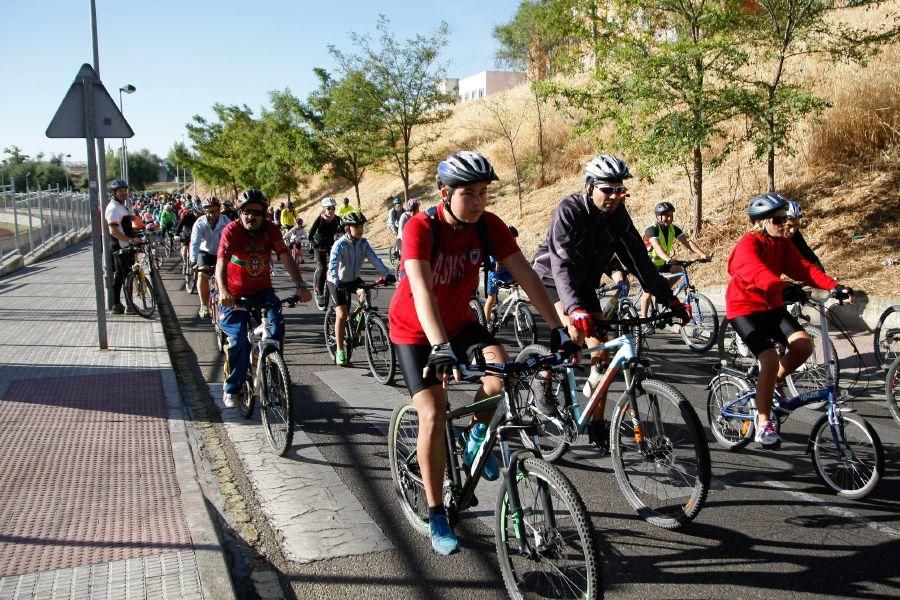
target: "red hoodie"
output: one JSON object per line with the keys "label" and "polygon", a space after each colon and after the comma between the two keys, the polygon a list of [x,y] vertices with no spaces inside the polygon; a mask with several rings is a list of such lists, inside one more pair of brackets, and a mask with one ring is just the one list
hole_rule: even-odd
{"label": "red hoodie", "polygon": [[748,232],[738,242],[729,255],[727,269],[731,278],[725,293],[727,318],[731,319],[777,308],[784,305],[781,292],[791,283],[780,278],[783,273],[793,279],[821,289],[831,289],[838,284],[820,269],[803,258],[789,238],[774,238],[759,232]]}

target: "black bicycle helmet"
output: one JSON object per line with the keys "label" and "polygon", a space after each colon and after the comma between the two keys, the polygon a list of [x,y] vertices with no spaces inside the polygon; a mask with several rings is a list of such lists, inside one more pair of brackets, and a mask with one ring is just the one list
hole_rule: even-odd
{"label": "black bicycle helmet", "polygon": [[128,188],[128,184],[124,180],[120,179],[112,180],[109,186],[110,191],[114,191],[120,188]]}
{"label": "black bicycle helmet", "polygon": [[462,151],[449,155],[445,160],[440,162],[437,169],[436,184],[438,189],[445,187],[454,187],[479,182],[489,182],[500,180],[489,161],[479,153],[468,151]]}
{"label": "black bicycle helmet", "polygon": [[776,193],[766,193],[754,197],[750,202],[748,209],[748,215],[751,221],[757,221],[767,218],[779,210],[785,209],[788,205],[788,200],[780,194]]}
{"label": "black bicycle helmet", "polygon": [[655,208],[655,214],[658,215],[668,212],[675,212],[675,206],[669,202],[665,201],[657,204]]}
{"label": "black bicycle helmet", "polygon": [[344,227],[359,225],[363,225],[367,222],[367,218],[363,215],[355,212],[351,212],[344,216],[341,220],[341,226]]}
{"label": "black bicycle helmet", "polygon": [[588,162],[585,166],[585,182],[589,185],[595,185],[599,183],[612,182],[621,182],[632,177],[628,167],[620,158],[610,155],[601,155]]}
{"label": "black bicycle helmet", "polygon": [[252,188],[243,192],[239,198],[236,207],[239,210],[243,209],[245,205],[252,203],[258,204],[264,208],[268,208],[268,200],[262,191],[254,188]]}

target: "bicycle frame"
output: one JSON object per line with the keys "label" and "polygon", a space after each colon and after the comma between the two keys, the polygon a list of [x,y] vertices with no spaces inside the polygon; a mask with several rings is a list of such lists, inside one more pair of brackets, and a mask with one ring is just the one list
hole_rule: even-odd
{"label": "bicycle frame", "polygon": [[[494,328],[498,330],[507,323],[510,317],[514,306],[520,299],[520,289],[518,284],[511,284],[504,288],[511,291],[504,300],[494,307],[494,314],[503,316],[492,320]],[[492,333],[496,334],[496,330]]]}
{"label": "bicycle frame", "polygon": [[[266,347],[273,346],[280,351],[281,345],[269,332],[269,326],[271,322],[268,316],[267,307],[243,307],[235,306],[233,311],[247,311],[253,320],[258,320],[259,325],[252,329],[248,328],[248,340],[251,345],[251,364],[254,357],[256,358],[253,381],[253,393],[265,402],[265,395],[261,393],[262,370],[263,366],[260,359]],[[259,319],[256,319],[258,313]]]}

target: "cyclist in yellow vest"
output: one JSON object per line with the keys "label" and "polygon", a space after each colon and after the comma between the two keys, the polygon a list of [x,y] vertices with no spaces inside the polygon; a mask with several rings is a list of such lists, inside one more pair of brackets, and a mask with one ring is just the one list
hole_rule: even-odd
{"label": "cyclist in yellow vest", "polygon": [[280,221],[280,227],[284,230],[289,230],[293,228],[296,222],[296,213],[293,206],[293,203],[289,201],[286,208],[281,209],[278,220]]}
{"label": "cyclist in yellow vest", "polygon": [[[671,202],[660,202],[655,208],[656,222],[645,229],[643,236],[649,257],[661,273],[676,273],[684,270],[681,266],[671,264],[675,253],[675,242],[677,241],[704,260],[709,260],[709,255],[704,251],[686,234],[677,226],[673,222],[675,207]],[[646,317],[650,307],[651,296],[645,291],[641,297],[641,316]],[[671,279],[670,283],[673,287],[679,279]]]}

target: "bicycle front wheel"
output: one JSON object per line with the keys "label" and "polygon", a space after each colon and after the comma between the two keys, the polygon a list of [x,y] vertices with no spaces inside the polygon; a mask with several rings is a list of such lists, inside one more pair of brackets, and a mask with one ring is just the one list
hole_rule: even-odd
{"label": "bicycle front wheel", "polygon": [[521,301],[516,303],[513,309],[513,319],[515,336],[520,349],[524,349],[527,346],[537,343],[537,325],[533,314],[526,302]]}
{"label": "bicycle front wheel", "polygon": [[366,316],[365,345],[368,364],[374,379],[379,383],[384,385],[389,384],[393,381],[396,368],[394,348],[389,338],[388,327],[380,315],[369,312]]}
{"label": "bicycle front wheel", "polygon": [[197,273],[188,267],[184,275],[185,286],[185,290],[188,294],[192,294],[196,292],[197,280]]}
{"label": "bicycle front wheel", "polygon": [[719,323],[717,311],[709,298],[702,294],[692,293],[689,299],[689,305],[692,312],[691,319],[688,324],[681,327],[680,334],[686,345],[693,351],[699,353],[705,352],[717,343]]}
{"label": "bicycle front wheel", "polygon": [[388,453],[392,479],[404,516],[419,535],[429,537],[428,506],[422,477],[417,456],[417,442],[419,431],[418,412],[408,399],[396,407],[392,413],[388,436]]}
{"label": "bicycle front wheel", "polygon": [[474,297],[469,300],[469,305],[470,309],[473,313],[477,320],[479,324],[486,327],[486,320],[484,312],[484,306],[479,299]]}
{"label": "bicycle front wheel", "polygon": [[885,390],[888,407],[895,421],[900,425],[900,406],[897,405],[900,400],[900,355],[894,361],[888,371],[885,384]]}
{"label": "bicycle front wheel", "polygon": [[[530,398],[527,410],[524,414],[531,418],[537,438],[537,449],[544,460],[553,463],[563,456],[577,436],[577,425],[574,421],[569,405],[565,402],[565,391],[564,386],[568,386],[568,380],[565,374],[555,371],[550,374],[550,381],[544,384],[534,380],[528,382]],[[549,348],[540,344],[534,344],[523,348],[514,360],[519,363],[526,362],[531,356],[545,356],[550,353]],[[534,393],[544,393],[544,405],[557,408],[557,414],[552,416],[545,415],[536,405],[533,398]],[[527,432],[522,431],[521,435],[523,444],[530,448],[534,445]]]}
{"label": "bicycle front wheel", "polygon": [[709,489],[711,474],[709,448],[698,417],[685,397],[676,389],[665,383],[645,378],[635,389],[637,394],[632,405],[628,395],[624,394],[615,407],[610,427],[611,435],[611,455],[617,481],[626,498],[642,518],[654,525],[667,529],[676,529],[693,519],[701,511]]}
{"label": "bicycle front wheel", "polygon": [[808,392],[816,391],[827,387],[828,383],[827,378],[829,369],[832,369],[832,376],[835,382],[839,382],[838,358],[833,343],[829,343],[830,356],[826,358],[820,331],[818,326],[807,324],[803,328],[811,338],[815,349],[806,362],[785,378],[785,382],[792,396],[796,396]]}
{"label": "bicycle front wheel", "polygon": [[837,423],[832,431],[827,414],[822,416],[814,426],[810,438],[811,451],[813,465],[820,479],[833,491],[840,496],[851,499],[861,499],[867,496],[877,487],[884,470],[884,454],[881,442],[875,430],[862,417],[837,413]]}
{"label": "bicycle front wheel", "polygon": [[874,333],[874,352],[877,364],[883,368],[888,368],[896,358],[900,357],[900,305],[893,305],[884,311],[880,317]]}
{"label": "bicycle front wheel", "polygon": [[150,319],[156,310],[156,303],[155,292],[149,279],[143,270],[132,271],[127,274],[124,282],[125,300],[126,304],[133,312],[146,319]]}
{"label": "bicycle front wheel", "polygon": [[271,346],[264,350],[262,357],[261,408],[261,416],[267,438],[272,449],[279,456],[283,456],[290,448],[292,443],[294,423],[293,406],[291,395],[291,384],[288,370],[281,355],[275,347]]}
{"label": "bicycle front wheel", "polygon": [[601,558],[594,544],[594,531],[583,501],[570,481],[554,466],[540,459],[531,457],[523,460],[514,480],[521,509],[519,515],[514,512],[509,501],[509,490],[505,478],[501,487],[495,512],[495,541],[503,579],[510,597],[514,599],[537,598],[575,598],[592,599],[604,597],[601,582]]}

